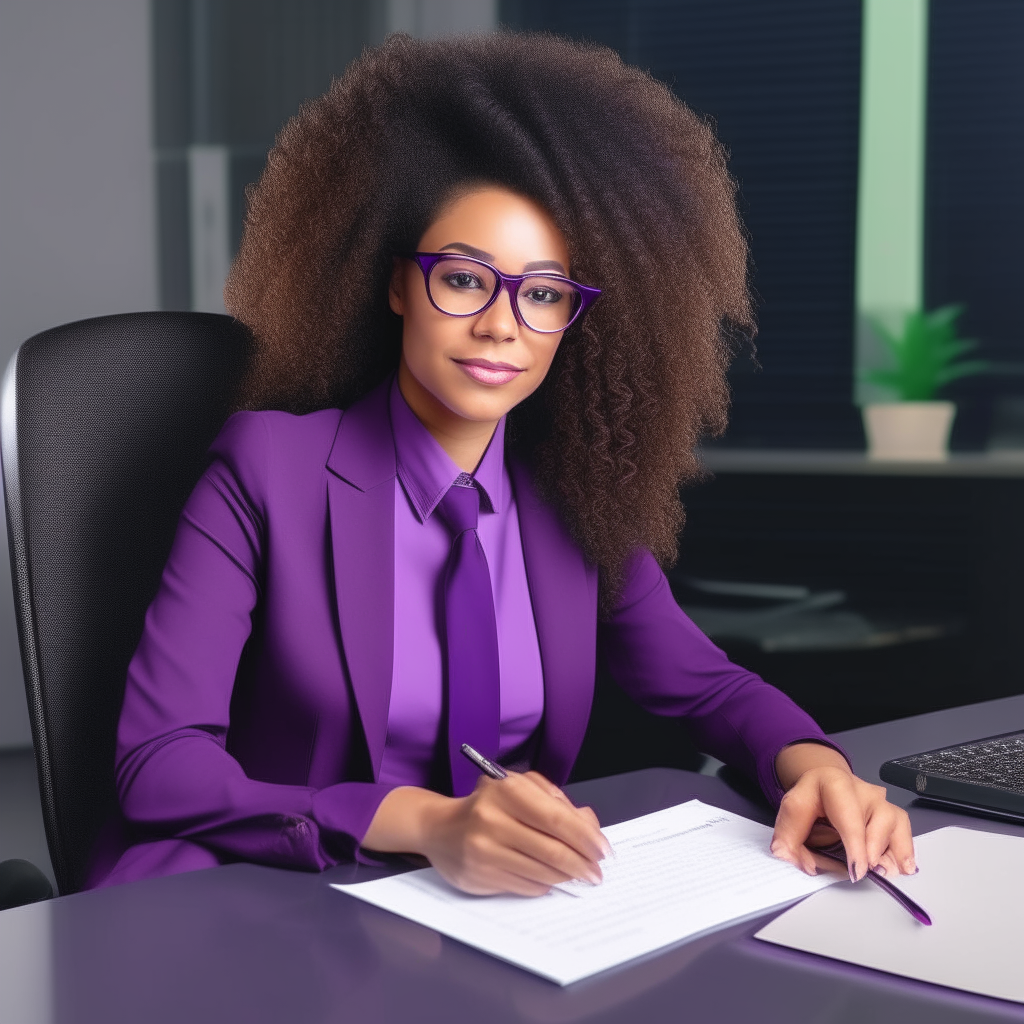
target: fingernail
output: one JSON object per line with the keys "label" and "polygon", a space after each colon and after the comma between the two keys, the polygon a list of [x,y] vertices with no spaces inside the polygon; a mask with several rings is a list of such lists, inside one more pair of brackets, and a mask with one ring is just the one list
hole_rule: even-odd
{"label": "fingernail", "polygon": [[856,883],[859,879],[859,867],[858,862],[854,861],[849,864],[849,876],[852,883]]}
{"label": "fingernail", "polygon": [[604,858],[614,858],[615,855],[614,850],[610,843],[605,839],[603,845]]}
{"label": "fingernail", "polygon": [[594,886],[601,884],[602,880],[602,876],[596,871],[587,872],[587,880]]}
{"label": "fingernail", "polygon": [[903,874],[914,874],[917,870],[914,859],[910,857],[903,862]]}
{"label": "fingernail", "polygon": [[875,873],[883,877],[885,877],[887,873],[885,867],[880,863],[871,868]]}

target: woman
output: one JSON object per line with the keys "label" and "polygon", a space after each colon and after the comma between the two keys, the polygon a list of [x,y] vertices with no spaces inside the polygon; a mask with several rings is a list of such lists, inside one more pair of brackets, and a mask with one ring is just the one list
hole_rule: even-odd
{"label": "woman", "polygon": [[[746,250],[723,153],[709,128],[660,85],[605,50],[544,36],[499,35],[424,43],[397,36],[357,60],[342,79],[286,126],[251,197],[245,236],[225,293],[230,310],[253,329],[258,348],[243,411],[230,419],[212,449],[213,462],[190,498],[129,674],[118,739],[117,781],[126,828],[122,843],[97,856],[93,885],[242,860],[313,869],[376,853],[421,854],[466,892],[538,894],[567,877],[598,881],[606,845],[594,816],[560,794],[586,729],[598,650],[626,691],[653,712],[688,716],[702,748],[747,770],[780,808],[772,850],[812,873],[817,864],[804,842],[841,834],[855,879],[873,865],[889,873],[915,870],[908,819],[877,788],[859,780],[816,725],[780,693],[726,660],[676,607],[658,562],[671,562],[683,517],[677,487],[699,471],[693,450],[699,435],[724,429],[731,334],[752,328],[745,282]],[[516,770],[506,781],[478,780],[457,752],[466,740]]]}

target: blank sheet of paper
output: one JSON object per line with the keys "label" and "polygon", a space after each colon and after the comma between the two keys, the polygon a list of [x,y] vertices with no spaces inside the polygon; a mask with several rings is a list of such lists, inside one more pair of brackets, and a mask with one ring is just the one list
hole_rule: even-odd
{"label": "blank sheet of paper", "polygon": [[796,900],[832,883],[834,876],[810,877],[768,853],[771,828],[695,800],[604,829],[616,855],[601,863],[605,878],[600,886],[571,882],[539,898],[469,896],[452,888],[431,868],[369,882],[332,886],[339,890],[420,923],[502,959],[564,985],[645,954]]}
{"label": "blank sheet of paper", "polygon": [[776,918],[755,936],[762,940],[899,975],[990,996],[1024,1002],[1024,972],[1022,968],[1020,928],[1024,910],[1024,838],[948,826],[915,839],[919,875],[897,878],[896,883],[928,912],[934,924],[923,927],[880,890],[865,881],[854,886],[847,882],[817,895]]}

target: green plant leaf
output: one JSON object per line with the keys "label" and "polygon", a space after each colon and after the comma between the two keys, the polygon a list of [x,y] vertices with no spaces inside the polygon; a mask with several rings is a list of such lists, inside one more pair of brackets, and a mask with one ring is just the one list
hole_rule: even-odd
{"label": "green plant leaf", "polygon": [[979,360],[959,363],[941,370],[937,375],[938,386],[942,387],[954,380],[965,377],[990,373],[992,368],[988,361]]}
{"label": "green plant leaf", "polygon": [[895,389],[898,393],[901,389],[903,379],[898,370],[875,370],[867,372],[862,375],[864,380],[878,385]]}
{"label": "green plant leaf", "polygon": [[927,314],[924,314],[927,319],[937,327],[943,325],[953,326],[957,320],[964,311],[965,307],[963,304],[951,304],[943,307],[939,307]]}
{"label": "green plant leaf", "polygon": [[936,357],[941,361],[950,362],[962,355],[975,350],[979,347],[977,342],[971,339],[957,339],[953,340],[941,341],[936,343],[935,350]]}
{"label": "green plant leaf", "polygon": [[898,339],[892,334],[884,324],[874,319],[869,319],[869,323],[872,329],[887,348],[888,348],[895,358],[899,358],[900,347]]}
{"label": "green plant leaf", "polygon": [[953,304],[927,312],[913,311],[905,317],[900,334],[896,335],[877,319],[869,322],[892,358],[894,366],[863,373],[862,379],[893,390],[903,401],[931,400],[941,388],[952,381],[967,376],[992,372],[992,365],[984,360],[964,360],[964,356],[975,351],[980,345],[975,339],[957,338],[956,323],[965,308],[961,305]]}

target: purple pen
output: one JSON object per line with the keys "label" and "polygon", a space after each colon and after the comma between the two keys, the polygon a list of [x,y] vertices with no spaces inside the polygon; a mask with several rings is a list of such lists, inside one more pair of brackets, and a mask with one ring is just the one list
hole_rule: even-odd
{"label": "purple pen", "polygon": [[[890,881],[872,869],[868,869],[866,876],[900,904],[916,920],[923,925],[931,926],[932,922],[930,916],[924,909]],[[813,848],[813,851],[845,865],[847,861],[843,844],[840,842],[828,847],[822,848]]]}

